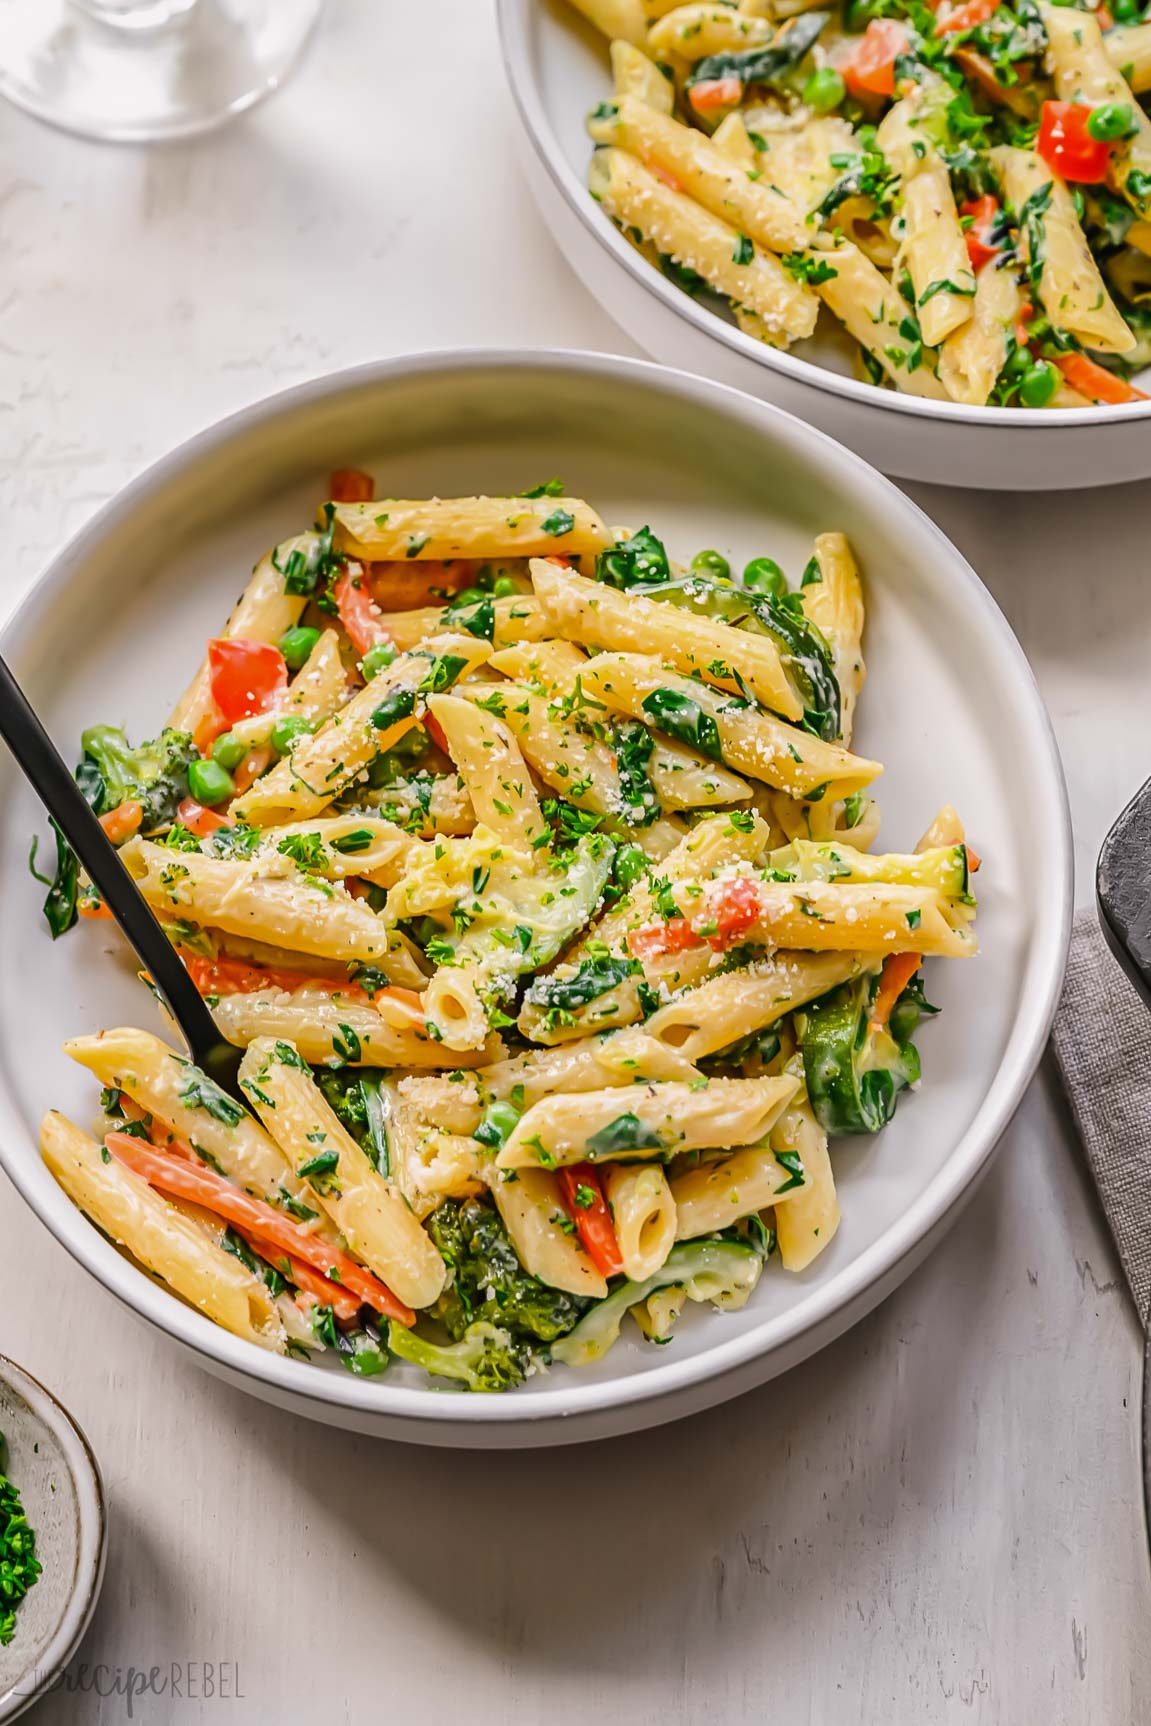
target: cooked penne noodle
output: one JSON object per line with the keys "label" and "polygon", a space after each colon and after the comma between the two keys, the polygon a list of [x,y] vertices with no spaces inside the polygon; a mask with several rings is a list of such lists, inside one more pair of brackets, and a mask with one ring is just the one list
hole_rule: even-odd
{"label": "cooked penne noodle", "polygon": [[604,1172],[604,1190],[611,1211],[624,1272],[633,1281],[643,1281],[662,1266],[675,1242],[677,1222],[676,1207],[663,1169],[656,1165],[610,1165]]}
{"label": "cooked penne noodle", "polygon": [[729,1144],[749,1143],[763,1138],[797,1089],[791,1077],[750,1080],[711,1079],[700,1084],[636,1084],[624,1099],[615,1090],[549,1098],[533,1105],[514,1128],[497,1158],[499,1169],[547,1168],[580,1161],[630,1160],[653,1151],[664,1157]]}
{"label": "cooked penne noodle", "polygon": [[442,729],[455,764],[466,787],[477,819],[506,841],[527,851],[545,832],[540,805],[519,747],[507,724],[457,696],[431,696],[428,708]]}
{"label": "cooked penne noodle", "polygon": [[246,861],[215,858],[194,852],[179,852],[150,841],[134,839],[122,848],[121,857],[144,898],[159,914],[186,916],[197,922],[293,950],[347,962],[378,965],[388,954],[388,929],[363,901],[351,897],[341,886],[311,877],[285,856],[259,857]]}
{"label": "cooked penne noodle", "polygon": [[737,167],[715,143],[696,130],[659,111],[637,96],[622,95],[602,117],[594,117],[589,123],[590,136],[601,146],[617,146],[648,168],[671,177],[694,202],[769,252],[796,252],[809,243],[810,235],[793,204],[758,178],[750,179],[746,167]]}
{"label": "cooked penne noodle", "polygon": [[755,246],[749,237],[661,180],[637,158],[616,147],[602,147],[594,153],[588,179],[594,198],[620,223],[639,232],[683,268],[697,272],[717,291],[756,314],[765,330],[780,345],[812,335],[819,309],[811,292],[784,269],[772,252]]}
{"label": "cooked penne noodle", "polygon": [[609,45],[614,87],[619,95],[634,96],[662,114],[670,114],[674,105],[675,95],[674,83],[647,54],[631,40],[617,36]]}
{"label": "cooked penne noodle", "polygon": [[908,325],[908,306],[898,291],[852,240],[843,239],[827,254],[808,254],[817,266],[831,273],[816,283],[816,292],[899,391],[930,399],[944,399],[945,392],[936,375],[930,358]]}
{"label": "cooked penne noodle", "polygon": [[637,654],[603,653],[590,663],[584,681],[590,692],[610,707],[667,730],[674,725],[681,742],[687,736],[724,765],[809,800],[812,794],[842,796],[864,789],[882,770],[880,765],[799,730],[739,700],[706,688],[662,667],[655,658]]}
{"label": "cooked penne noodle", "polygon": [[1136,340],[1113,303],[1093,257],[1066,184],[1032,151],[1002,145],[991,153],[1009,201],[1020,217],[1020,248],[1028,263],[1043,307],[1054,325],[1071,332],[1092,348],[1109,353],[1123,354],[1132,348]]}
{"label": "cooked penne noodle", "polygon": [[610,543],[609,533],[596,513],[580,499],[546,495],[538,498],[490,497],[404,501],[387,499],[335,506],[333,545],[338,552],[367,561],[476,558],[594,554]]}
{"label": "cooked penne noodle", "polygon": [[455,1051],[416,1026],[401,1028],[388,1024],[376,1007],[334,997],[331,992],[306,986],[290,991],[273,989],[220,996],[212,1010],[223,1036],[241,1048],[264,1036],[294,1042],[308,1063],[344,1062],[348,1064],[405,1068],[452,1068],[474,1066],[493,1058],[500,1044],[491,1036],[482,1049],[468,1052]]}
{"label": "cooked penne noodle", "polygon": [[744,968],[719,975],[673,998],[645,1021],[645,1033],[671,1046],[692,1062],[700,1061],[777,1022],[790,1011],[818,997],[859,972],[863,962],[855,954],[783,952]]}
{"label": "cooked penne noodle", "polygon": [[828,1246],[839,1228],[840,1212],[826,1137],[805,1099],[798,1098],[783,1113],[770,1134],[772,1153],[798,1159],[803,1171],[803,1184],[786,1195],[788,1202],[776,1209],[775,1226],[781,1259],[785,1270],[800,1273]]}
{"label": "cooked penne noodle", "polygon": [[522,1168],[511,1181],[493,1177],[490,1191],[523,1268],[549,1286],[592,1299],[603,1299],[607,1292],[607,1284],[569,1229],[556,1177],[544,1169]]}
{"label": "cooked penne noodle", "polygon": [[647,30],[647,49],[655,59],[674,54],[691,63],[712,55],[764,46],[772,40],[776,28],[766,19],[742,13],[725,4],[695,0],[691,0],[662,14]]}
{"label": "cooked penne noodle", "polygon": [[846,536],[839,532],[818,534],[814,543],[812,563],[808,567],[801,592],[805,613],[830,645],[840,696],[840,740],[845,748],[850,748],[855,710],[866,676],[862,641],[864,622],[864,604],[861,578]]}
{"label": "cooked penne noodle", "polygon": [[687,630],[680,610],[630,593],[625,595],[537,560],[530,567],[536,595],[552,628],[590,648],[654,655],[685,674],[698,676],[718,688],[743,696],[749,691],[759,702],[792,721],[802,718],[803,706],[785,672],[778,649],[768,636],[752,634],[693,615]]}
{"label": "cooked penne noodle", "polygon": [[263,1037],[249,1045],[240,1067],[240,1083],[246,1097],[299,1176],[305,1179],[310,1167],[322,1161],[326,1168],[312,1180],[319,1204],[337,1226],[351,1251],[381,1278],[400,1300],[415,1308],[430,1306],[443,1289],[447,1271],[438,1250],[386,1178],[374,1168],[361,1146],[351,1137],[321,1094],[300,1052],[288,1041]]}
{"label": "cooked penne noodle", "polygon": [[945,339],[940,352],[939,376],[951,399],[971,405],[986,403],[1009,355],[1010,339],[1024,304],[1024,292],[1012,270],[988,264],[978,273],[971,320]]}
{"label": "cooked penne noodle", "polygon": [[76,1205],[108,1236],[203,1315],[235,1335],[271,1351],[283,1354],[288,1344],[283,1322],[263,1281],[240,1262],[211,1242],[194,1220],[159,1195],[141,1178],[113,1158],[105,1163],[100,1144],[55,1110],[43,1116],[40,1138],[42,1155],[55,1179]]}
{"label": "cooked penne noodle", "polygon": [[672,1177],[669,1183],[677,1214],[677,1239],[686,1240],[720,1231],[770,1205],[785,1208],[802,1190],[804,1175],[782,1163],[770,1144],[750,1146]]}
{"label": "cooked penne noodle", "polygon": [[609,40],[621,39],[641,47],[646,38],[647,21],[642,0],[571,0],[572,4]]}
{"label": "cooked penne noodle", "polygon": [[885,115],[877,131],[876,145],[900,174],[902,198],[899,222],[901,233],[895,268],[906,267],[911,279],[915,307],[924,344],[935,347],[972,317],[976,285],[946,165],[930,137],[930,105],[935,89],[919,86],[900,100]]}

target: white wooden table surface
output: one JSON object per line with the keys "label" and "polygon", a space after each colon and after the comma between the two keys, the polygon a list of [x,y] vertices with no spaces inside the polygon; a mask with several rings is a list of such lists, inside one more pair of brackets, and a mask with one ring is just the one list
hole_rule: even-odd
{"label": "white wooden table surface", "polygon": [[[0,1177],[0,1346],[59,1391],[91,1435],[106,1473],[114,1524],[107,1586],[82,1659],[115,1668],[233,1663],[244,1699],[138,1698],[134,1718],[157,1722],[350,1720],[637,1726],[737,1722],[1123,1726],[1151,1719],[1151,1593],[1137,1501],[1137,1330],[1050,1072],[1034,1084],[983,1190],[933,1259],[871,1318],[785,1380],[673,1429],[571,1451],[482,1457],[370,1443],[273,1411],[186,1367],[74,1266]],[[312,56],[289,89],[245,121],[205,143],[149,153],[87,146],[0,110],[0,495],[5,523],[0,608],[8,609],[61,539],[131,475],[188,433],[274,389],[368,357],[442,345],[627,346],[553,248],[518,173],[490,6],[482,0],[337,0]],[[1146,489],[1026,497],[916,492],[988,582],[1022,638],[1052,711],[1071,784],[1082,900],[1107,822],[1151,767]],[[124,1698],[52,1697],[32,1715],[38,1726],[124,1720]]]}

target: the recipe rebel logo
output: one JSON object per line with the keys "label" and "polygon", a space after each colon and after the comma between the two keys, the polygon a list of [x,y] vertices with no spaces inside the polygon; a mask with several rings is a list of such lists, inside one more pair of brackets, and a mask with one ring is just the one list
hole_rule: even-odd
{"label": "the recipe rebel logo", "polygon": [[[73,1663],[57,1674],[44,1690],[45,1695],[61,1692],[70,1695],[94,1695],[102,1698],[121,1697],[125,1703],[125,1719],[135,1719],[136,1704],[140,1699],[165,1697],[180,1700],[222,1703],[245,1700],[239,1665],[236,1661],[207,1661],[191,1660],[144,1668],[85,1662]],[[43,1674],[32,1672],[17,1693],[36,1694],[43,1679]]]}

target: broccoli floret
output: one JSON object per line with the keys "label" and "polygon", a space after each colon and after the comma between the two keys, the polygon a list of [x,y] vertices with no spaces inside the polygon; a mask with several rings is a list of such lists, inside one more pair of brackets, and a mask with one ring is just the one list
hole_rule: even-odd
{"label": "broccoli floret", "polygon": [[427,1226],[449,1269],[449,1284],[431,1311],[455,1339],[463,1335],[478,1316],[494,1317],[514,1335],[549,1342],[571,1330],[589,1303],[582,1298],[548,1287],[523,1270],[495,1208],[474,1199],[461,1202],[445,1201],[428,1219]]}
{"label": "broccoli floret", "polygon": [[174,822],[178,805],[188,794],[188,766],[199,757],[189,733],[165,728],[159,737],[132,749],[122,729],[101,724],[84,730],[81,740],[85,756],[78,773],[88,797],[99,815],[132,798],[140,802],[144,811],[140,829],[147,834]]}
{"label": "broccoli floret", "polygon": [[389,1347],[393,1354],[422,1367],[429,1373],[458,1380],[474,1392],[499,1392],[513,1387],[523,1381],[530,1358],[530,1350],[516,1341],[508,1331],[485,1322],[476,1322],[467,1328],[461,1339],[449,1345],[437,1345],[394,1323],[389,1326]]}

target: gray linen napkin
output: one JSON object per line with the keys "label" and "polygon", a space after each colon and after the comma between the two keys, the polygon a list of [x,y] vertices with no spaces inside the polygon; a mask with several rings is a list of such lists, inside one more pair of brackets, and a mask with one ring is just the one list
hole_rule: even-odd
{"label": "gray linen napkin", "polygon": [[1146,1326],[1151,1303],[1151,1015],[1106,945],[1093,908],[1076,912],[1065,984],[1052,1033],[1052,1044],[1111,1233],[1139,1315]]}

